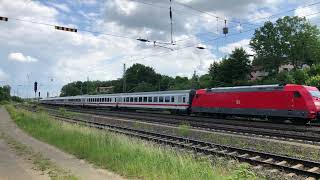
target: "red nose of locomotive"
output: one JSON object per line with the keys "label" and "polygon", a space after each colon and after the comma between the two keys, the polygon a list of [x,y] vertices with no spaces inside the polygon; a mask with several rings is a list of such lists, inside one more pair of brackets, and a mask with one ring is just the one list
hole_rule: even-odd
{"label": "red nose of locomotive", "polygon": [[309,92],[311,93],[313,97],[313,101],[316,107],[317,111],[317,119],[320,120],[320,92],[318,91],[312,91],[314,92]]}

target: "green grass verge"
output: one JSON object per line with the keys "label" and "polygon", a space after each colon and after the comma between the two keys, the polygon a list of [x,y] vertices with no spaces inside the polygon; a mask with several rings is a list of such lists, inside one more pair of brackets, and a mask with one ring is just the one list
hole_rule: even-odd
{"label": "green grass verge", "polygon": [[12,117],[19,127],[34,137],[53,145],[67,152],[75,155],[79,158],[84,159],[100,167],[109,169],[127,177],[131,177],[145,179],[217,179],[257,179],[257,176],[251,172],[247,164],[231,163],[221,159],[211,163],[207,158],[196,158],[190,154],[181,152],[177,152],[172,149],[163,147],[155,144],[132,138],[78,125],[73,125],[53,120],[45,112],[37,113],[33,113],[22,110],[15,109],[14,107],[9,105],[7,109]]}

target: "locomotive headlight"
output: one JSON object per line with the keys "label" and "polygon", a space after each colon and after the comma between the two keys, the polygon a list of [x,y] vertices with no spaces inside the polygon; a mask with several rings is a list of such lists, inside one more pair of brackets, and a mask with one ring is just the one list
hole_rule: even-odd
{"label": "locomotive headlight", "polygon": [[320,106],[320,101],[316,101],[315,104],[316,106]]}

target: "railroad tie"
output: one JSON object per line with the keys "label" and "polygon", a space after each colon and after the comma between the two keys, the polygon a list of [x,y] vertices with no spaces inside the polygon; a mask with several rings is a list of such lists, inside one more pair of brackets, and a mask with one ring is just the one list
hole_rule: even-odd
{"label": "railroad tie", "polygon": [[315,180],[317,179],[313,177],[310,177],[306,178],[306,180]]}
{"label": "railroad tie", "polygon": [[208,149],[208,151],[217,151],[217,148],[210,148],[212,149]]}
{"label": "railroad tie", "polygon": [[201,147],[201,149],[206,150],[210,149],[209,148],[209,146],[203,146],[205,147]]}
{"label": "railroad tie", "polygon": [[283,165],[287,163],[287,161],[283,161],[276,163],[276,165]]}
{"label": "railroad tie", "polygon": [[229,150],[220,150],[222,151],[218,151],[218,153],[225,153]]}
{"label": "railroad tie", "polygon": [[248,159],[252,160],[256,160],[260,158],[260,156],[255,156]]}
{"label": "railroad tie", "polygon": [[202,145],[197,144],[197,145],[190,146],[193,148],[197,148],[201,146]]}
{"label": "railroad tie", "polygon": [[314,167],[306,171],[311,172],[315,172],[320,169],[318,168],[320,167]]}
{"label": "railroad tie", "polygon": [[229,156],[234,155],[237,153],[237,152],[238,151],[234,151],[230,153],[227,153],[227,155],[231,155]]}
{"label": "railroad tie", "polygon": [[273,158],[270,158],[263,161],[264,162],[268,163],[273,161]]}
{"label": "railroad tie", "polygon": [[290,168],[299,169],[303,168],[303,164],[297,164],[293,166]]}
{"label": "railroad tie", "polygon": [[252,167],[257,170],[262,169],[263,166],[259,165]]}
{"label": "railroad tie", "polygon": [[240,157],[247,157],[249,154],[246,153],[239,156]]}

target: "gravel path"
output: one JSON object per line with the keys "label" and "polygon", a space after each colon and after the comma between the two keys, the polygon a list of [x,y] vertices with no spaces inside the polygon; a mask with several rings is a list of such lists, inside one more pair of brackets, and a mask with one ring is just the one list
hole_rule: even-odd
{"label": "gravel path", "polygon": [[[33,149],[33,151],[38,152],[48,158],[59,167],[82,179],[87,180],[87,179],[94,180],[104,180],[108,179],[117,180],[123,179],[122,177],[109,171],[102,169],[98,169],[94,167],[90,164],[83,160],[80,160],[73,156],[69,154],[65,153],[58,149],[52,146],[37,140],[29,136],[17,127],[15,123],[11,119],[7,111],[2,107],[0,107],[0,131],[14,139],[19,142]],[[27,172],[27,170],[23,171],[23,168],[21,171],[17,169],[22,168],[19,161],[16,161],[13,157],[15,155],[8,155],[13,153],[0,141],[0,160],[0,180],[5,179],[37,179],[37,176],[24,176],[23,172]],[[2,172],[6,172],[3,176]],[[40,179],[44,179],[42,175]],[[7,149],[2,151],[2,148]],[[13,169],[17,167],[16,170]]]}
{"label": "gravel path", "polygon": [[[41,180],[45,180],[50,178],[45,174],[42,174],[41,172],[34,170],[30,164],[24,161],[21,157],[17,156],[3,139],[0,139],[0,180],[17,180],[22,179]],[[0,118],[1,120],[1,115]]]}

